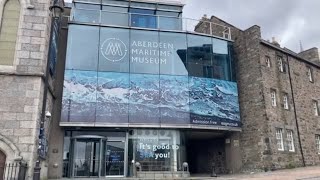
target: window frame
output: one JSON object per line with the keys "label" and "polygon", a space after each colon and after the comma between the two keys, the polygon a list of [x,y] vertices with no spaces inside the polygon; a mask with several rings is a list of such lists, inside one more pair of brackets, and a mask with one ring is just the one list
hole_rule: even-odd
{"label": "window frame", "polygon": [[265,62],[267,67],[270,68],[271,66],[271,58],[269,56],[265,56]]}
{"label": "window frame", "polygon": [[284,72],[284,68],[283,57],[281,56],[277,56],[278,66],[279,73],[280,72],[284,73],[282,72]]}
{"label": "window frame", "polygon": [[314,116],[319,116],[319,110],[318,101],[316,100],[312,100],[312,104],[314,113]]}
{"label": "window frame", "polygon": [[285,110],[289,110],[289,106],[288,95],[287,93],[283,93],[283,107]]}
{"label": "window frame", "polygon": [[315,137],[315,142],[317,153],[318,154],[320,155],[320,134],[316,134]]}
{"label": "window frame", "polygon": [[277,147],[278,151],[284,151],[284,147],[283,136],[283,129],[281,128],[276,128],[276,137]]}
{"label": "window frame", "polygon": [[293,130],[291,130],[287,129],[286,134],[287,132],[286,136],[287,135],[288,151],[291,152],[295,152],[294,141],[293,134]]}
{"label": "window frame", "polygon": [[270,95],[271,97],[271,104],[274,108],[275,107],[277,106],[277,102],[276,91],[275,89],[271,89]]}
{"label": "window frame", "polygon": [[313,72],[311,68],[312,67],[307,67],[307,73],[309,81],[310,82],[314,82],[313,73]]}

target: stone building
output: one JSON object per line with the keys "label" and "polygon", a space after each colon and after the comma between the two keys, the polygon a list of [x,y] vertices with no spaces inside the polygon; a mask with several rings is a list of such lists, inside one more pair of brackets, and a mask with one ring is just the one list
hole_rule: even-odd
{"label": "stone building", "polygon": [[[320,85],[319,79],[320,71],[320,65],[319,52],[317,48],[312,48],[299,53],[296,53],[286,48],[282,48],[274,39],[270,42],[262,39],[261,34],[260,27],[256,25],[244,30],[239,29],[228,23],[214,16],[209,19],[203,16],[203,20],[226,26],[230,28],[232,37],[237,65],[236,66],[237,77],[242,126],[242,130],[240,137],[240,141],[242,164],[242,170],[260,169],[265,170],[313,165],[320,165],[320,141],[319,143],[320,125],[319,109]],[[206,23],[198,23],[196,31],[206,33],[211,30]],[[212,28],[212,33],[216,35],[222,35],[225,29]]]}
{"label": "stone building", "polygon": [[[33,174],[33,169],[38,158],[38,150],[42,150],[43,159],[46,156],[46,140],[48,137],[48,127],[50,123],[50,118],[45,118],[43,112],[51,111],[52,104],[55,98],[52,87],[53,79],[46,75],[46,71],[50,26],[49,5],[50,1],[46,0],[0,0],[0,100],[0,179],[8,177],[9,170],[8,166],[14,164],[27,163],[28,169],[26,174],[27,178],[31,178]],[[46,175],[45,159],[41,160],[42,171],[42,175]],[[45,80],[48,77],[50,85],[46,89]],[[39,148],[39,134],[41,137],[43,145]],[[44,129],[40,129],[40,122],[44,122]],[[51,115],[48,113],[47,117]]]}

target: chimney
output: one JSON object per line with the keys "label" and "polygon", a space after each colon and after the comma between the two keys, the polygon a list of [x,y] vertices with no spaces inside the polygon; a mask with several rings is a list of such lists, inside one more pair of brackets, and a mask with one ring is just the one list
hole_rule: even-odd
{"label": "chimney", "polygon": [[272,44],[277,46],[280,47],[280,45],[274,36],[273,38],[272,36],[272,43],[271,41]]}
{"label": "chimney", "polygon": [[301,52],[298,55],[303,58],[309,61],[317,64],[320,65],[320,57],[318,48],[315,47]]}
{"label": "chimney", "polygon": [[202,18],[203,20],[207,20],[207,14],[204,14]]}

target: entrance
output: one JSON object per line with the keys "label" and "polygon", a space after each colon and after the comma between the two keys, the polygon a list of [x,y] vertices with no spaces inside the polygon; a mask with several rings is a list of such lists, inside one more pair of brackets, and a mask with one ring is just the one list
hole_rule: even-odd
{"label": "entrance", "polygon": [[0,180],[3,180],[4,174],[5,164],[6,160],[6,156],[0,149]]}
{"label": "entrance", "polygon": [[189,170],[192,176],[211,176],[213,165],[216,174],[222,174],[226,173],[226,157],[224,139],[224,133],[206,132],[186,132],[187,156],[187,161],[189,165]]}
{"label": "entrance", "polygon": [[83,136],[78,136],[74,137],[72,142],[73,156],[71,159],[72,177],[98,177],[102,176],[123,177],[125,173],[125,155],[126,147],[125,138],[106,138],[102,136],[91,136],[85,135]]}

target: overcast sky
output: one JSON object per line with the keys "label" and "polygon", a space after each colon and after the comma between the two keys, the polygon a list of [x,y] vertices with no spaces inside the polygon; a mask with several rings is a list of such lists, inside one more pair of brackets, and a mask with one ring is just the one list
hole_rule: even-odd
{"label": "overcast sky", "polygon": [[184,17],[199,19],[206,13],[209,18],[213,15],[218,17],[243,30],[244,30],[254,25],[260,25],[263,39],[270,39],[274,36],[280,43],[282,47],[286,47],[297,52],[300,50],[299,42],[301,39],[302,45],[304,50],[314,47],[320,48],[320,0],[184,0],[185,5],[184,10]]}

